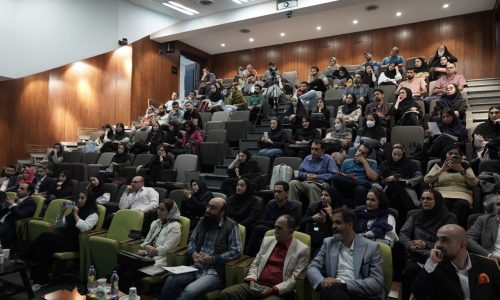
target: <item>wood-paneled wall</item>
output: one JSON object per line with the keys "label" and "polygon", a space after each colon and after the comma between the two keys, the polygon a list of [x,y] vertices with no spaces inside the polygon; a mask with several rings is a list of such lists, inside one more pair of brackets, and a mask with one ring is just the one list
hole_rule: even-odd
{"label": "wood-paneled wall", "polygon": [[399,46],[401,55],[406,58],[418,56],[432,56],[439,44],[445,44],[448,48],[459,60],[457,67],[459,72],[469,79],[500,76],[500,72],[497,66],[499,62],[496,56],[495,33],[495,25],[493,12],[481,12],[472,14],[451,17],[439,20],[435,20],[336,36],[245,50],[215,55],[213,59],[213,70],[218,78],[232,78],[235,73],[236,67],[252,63],[255,69],[261,74],[267,69],[268,62],[275,62],[281,71],[297,71],[299,80],[307,80],[311,66],[317,65],[323,70],[328,63],[329,57],[335,56],[340,65],[359,64],[364,61],[364,51],[370,51],[373,55],[374,59],[380,61],[389,54],[390,50],[393,46]]}

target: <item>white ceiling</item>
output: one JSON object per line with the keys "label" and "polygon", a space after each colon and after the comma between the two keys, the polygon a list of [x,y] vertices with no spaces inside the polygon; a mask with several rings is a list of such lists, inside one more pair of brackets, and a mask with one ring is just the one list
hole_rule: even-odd
{"label": "white ceiling", "polygon": [[[159,42],[178,40],[211,54],[215,54],[265,46],[318,38],[405,24],[494,9],[495,0],[377,0],[299,0],[299,6],[293,10],[293,16],[288,19],[283,11],[276,11],[276,0],[257,0],[240,6],[229,0],[214,0],[214,4],[207,6],[200,5],[197,0],[178,0],[176,1],[200,11],[200,15],[191,17],[172,10],[161,4],[162,0],[128,0],[136,4],[179,19],[179,22],[151,35],[152,39]],[[369,5],[377,5],[379,9],[371,11],[364,9]],[[239,29],[249,29],[251,33],[240,33]],[[403,14],[399,17],[395,16],[397,11]],[[443,8],[444,3],[449,4],[448,8]],[[249,42],[249,37],[254,38],[254,42]],[[321,26],[322,30],[316,30],[316,26]],[[358,20],[358,24],[353,24],[354,19]],[[279,36],[281,32],[285,33],[284,37]],[[221,43],[227,45],[222,48]]]}

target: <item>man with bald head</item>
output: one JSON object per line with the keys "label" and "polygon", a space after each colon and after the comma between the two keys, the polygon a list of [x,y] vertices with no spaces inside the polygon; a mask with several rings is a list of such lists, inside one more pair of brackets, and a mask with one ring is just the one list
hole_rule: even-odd
{"label": "man with bald head", "polygon": [[119,209],[133,209],[141,211],[145,213],[156,210],[159,204],[159,195],[157,191],[150,187],[144,187],[144,178],[141,176],[136,176],[131,180],[131,185],[127,186],[119,202]]}
{"label": "man with bald head", "polygon": [[496,262],[487,258],[473,254],[469,254],[467,250],[467,234],[465,230],[458,225],[452,224],[441,226],[437,233],[437,240],[424,267],[417,276],[412,287],[412,291],[417,299],[463,299],[467,300],[492,299],[500,299],[500,271]]}
{"label": "man with bald head", "polygon": [[234,221],[226,216],[227,204],[223,198],[214,198],[209,201],[204,217],[200,219],[196,227],[190,237],[188,247],[188,254],[193,260],[193,265],[199,271],[189,273],[179,274],[172,274],[168,276],[162,290],[160,299],[165,300],[177,299],[179,300],[196,299],[210,291],[223,287],[225,270],[224,269],[225,263],[233,259],[238,258],[241,254],[241,244],[238,224]]}

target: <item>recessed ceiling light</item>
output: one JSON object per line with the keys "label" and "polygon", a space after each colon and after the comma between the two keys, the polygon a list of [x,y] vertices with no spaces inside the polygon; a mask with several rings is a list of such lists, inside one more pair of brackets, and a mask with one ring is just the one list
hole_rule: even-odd
{"label": "recessed ceiling light", "polygon": [[449,4],[447,3],[445,4],[443,4],[443,8],[448,8],[449,6]]}
{"label": "recessed ceiling light", "polygon": [[199,14],[199,12],[195,10],[181,4],[174,1],[168,1],[168,3],[161,3],[164,5],[168,7],[176,10],[185,14],[190,15]]}
{"label": "recessed ceiling light", "polygon": [[250,43],[251,42],[254,42],[254,38],[249,38]]}
{"label": "recessed ceiling light", "polygon": [[225,47],[227,45],[225,43],[221,43],[221,47]]}
{"label": "recessed ceiling light", "polygon": [[357,21],[356,19],[351,22],[354,24],[358,24],[358,19]]}
{"label": "recessed ceiling light", "polygon": [[242,4],[242,2],[238,0],[232,0],[234,3],[238,4]]}
{"label": "recessed ceiling light", "polygon": [[399,17],[402,15],[402,12],[396,12],[396,16]]}
{"label": "recessed ceiling light", "polygon": [[322,29],[322,27],[321,26],[317,26],[316,29],[317,31],[318,29],[318,31]]}
{"label": "recessed ceiling light", "polygon": [[280,34],[281,37],[284,37],[285,35],[284,31],[283,33],[282,31]]}

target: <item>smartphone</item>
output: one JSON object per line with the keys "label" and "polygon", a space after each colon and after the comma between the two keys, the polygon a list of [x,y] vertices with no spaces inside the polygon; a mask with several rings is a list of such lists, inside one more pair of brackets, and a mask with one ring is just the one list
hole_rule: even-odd
{"label": "smartphone", "polygon": [[258,294],[262,293],[263,289],[259,287],[254,286],[250,286],[251,291],[252,291],[257,294]]}
{"label": "smartphone", "polygon": [[461,156],[457,155],[453,155],[452,157],[452,161],[455,163],[461,163],[462,159],[461,160]]}
{"label": "smartphone", "polygon": [[67,202],[66,205],[66,209],[73,209],[75,205],[74,202]]}
{"label": "smartphone", "polygon": [[268,134],[268,132],[264,132],[263,135],[265,139],[269,139]]}

